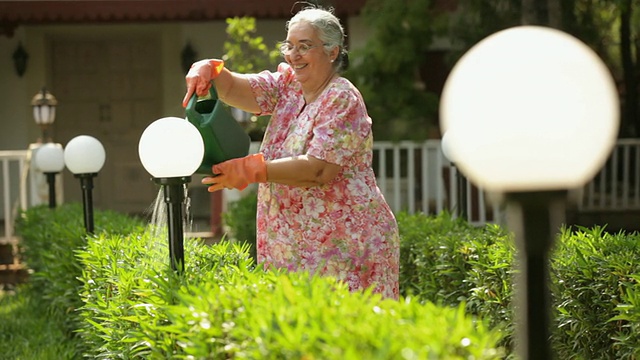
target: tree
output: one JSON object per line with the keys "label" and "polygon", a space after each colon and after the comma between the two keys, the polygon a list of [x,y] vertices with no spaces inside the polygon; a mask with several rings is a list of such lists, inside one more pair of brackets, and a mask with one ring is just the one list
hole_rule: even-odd
{"label": "tree", "polygon": [[[280,55],[279,51],[276,47],[270,48],[264,44],[264,39],[260,36],[255,36],[257,30],[255,17],[235,17],[226,19],[227,27],[226,31],[228,38],[223,45],[224,52],[223,59],[228,67],[236,72],[243,73],[252,73],[268,69],[274,70]],[[270,116],[251,116],[246,126],[246,130],[254,142],[261,140]]]}
{"label": "tree", "polygon": [[264,44],[264,39],[260,36],[254,36],[257,32],[256,19],[252,17],[235,17],[226,19],[227,26],[226,30],[228,37],[223,46],[224,52],[223,59],[234,71],[242,73],[251,73],[268,69],[275,70],[275,66],[280,55],[277,47],[270,48]]}
{"label": "tree", "polygon": [[638,65],[633,53],[638,51],[637,46],[638,40],[636,34],[632,33],[633,0],[621,0],[619,9],[620,15],[620,50],[623,78],[623,82],[625,91],[623,105],[623,111],[621,131],[622,135],[638,136],[638,107],[637,103],[638,97],[638,92],[637,69]]}
{"label": "tree", "polygon": [[449,35],[460,48],[451,52],[451,65],[468,49],[483,38],[502,29],[523,24],[549,26],[560,29],[576,37],[591,47],[603,60],[608,66],[619,85],[622,110],[620,137],[638,137],[640,130],[640,113],[638,107],[638,78],[640,67],[640,39],[638,35],[639,14],[636,10],[640,4],[639,0],[458,0],[458,11],[453,15]]}
{"label": "tree", "polygon": [[449,62],[451,66],[471,47],[489,35],[502,30],[521,24],[523,15],[522,4],[523,0],[458,0],[458,6],[456,12],[451,14],[448,35],[453,45],[449,58]]}
{"label": "tree", "polygon": [[353,81],[362,93],[373,121],[376,139],[425,139],[430,127],[437,126],[438,95],[426,90],[425,82],[421,75],[421,70],[429,53],[433,37],[445,22],[431,10],[432,0],[368,0],[362,11],[362,17],[372,32],[364,48],[353,50],[351,68],[345,75]]}
{"label": "tree", "polygon": [[638,12],[634,10],[640,5],[638,0],[572,0],[561,3],[562,19],[559,28],[575,36],[590,46],[606,63],[619,84],[621,105],[621,115],[620,137],[637,137],[640,129],[640,118],[638,108],[638,72],[640,64],[638,57],[638,51],[639,41],[637,29],[638,25]]}

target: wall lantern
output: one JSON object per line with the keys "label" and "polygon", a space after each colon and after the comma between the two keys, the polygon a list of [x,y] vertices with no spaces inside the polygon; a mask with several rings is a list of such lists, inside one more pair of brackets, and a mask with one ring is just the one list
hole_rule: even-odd
{"label": "wall lantern", "polygon": [[181,63],[184,73],[187,74],[192,65],[196,60],[197,54],[196,52],[191,45],[189,41],[184,47],[181,53]]}
{"label": "wall lantern", "polygon": [[157,120],[150,124],[144,131],[139,141],[138,151],[140,159],[144,167],[152,176],[154,181],[163,187],[164,193],[164,200],[167,206],[170,261],[172,269],[180,273],[184,272],[184,256],[183,209],[186,185],[191,181],[191,177],[201,165],[204,155],[204,142],[197,128],[187,120],[175,117],[166,117]]}
{"label": "wall lantern", "polygon": [[521,26],[500,31],[482,40],[461,57],[446,81],[441,99],[441,127],[444,133],[454,130],[448,140],[455,151],[455,164],[472,182],[492,193],[507,205],[507,224],[515,234],[519,269],[516,290],[518,350],[521,359],[552,359],[549,341],[550,309],[548,252],[564,218],[567,191],[585,185],[603,166],[615,145],[619,124],[619,103],[614,80],[607,67],[594,51],[574,37],[558,30],[537,26]]}
{"label": "wall lantern", "polygon": [[92,136],[85,135],[81,135],[75,137],[68,142],[64,151],[64,158],[67,168],[80,180],[83,193],[83,198],[84,220],[86,232],[90,234],[94,233],[93,200],[92,202],[93,179],[104,165],[106,158],[105,150],[101,142]]}
{"label": "wall lantern", "polygon": [[50,126],[54,123],[56,114],[57,99],[44,87],[32,98],[31,104],[33,107],[33,114],[36,124],[41,128],[42,134],[40,141],[45,142],[51,141],[51,139],[48,135],[47,131]]}
{"label": "wall lantern", "polygon": [[26,71],[28,58],[29,56],[23,46],[21,42],[20,42],[17,47],[12,56],[13,57],[14,65],[16,72],[19,77],[22,77]]}

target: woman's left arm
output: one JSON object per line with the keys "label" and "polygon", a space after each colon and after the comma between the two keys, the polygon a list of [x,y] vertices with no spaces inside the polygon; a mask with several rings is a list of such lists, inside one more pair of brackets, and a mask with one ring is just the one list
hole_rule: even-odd
{"label": "woman's left arm", "polygon": [[292,186],[307,187],[320,186],[331,182],[339,173],[341,169],[340,165],[330,163],[308,155],[301,155],[297,156],[271,160],[266,162],[267,172],[267,181]]}
{"label": "woman's left arm", "polygon": [[319,186],[327,183],[334,179],[341,170],[341,166],[324,161],[308,155],[303,155],[266,161],[261,153],[230,160],[213,166],[212,171],[214,175],[203,178],[201,183],[209,185],[208,191],[213,192],[226,188],[244,190],[250,183],[261,182],[273,182],[292,186],[307,187]]}

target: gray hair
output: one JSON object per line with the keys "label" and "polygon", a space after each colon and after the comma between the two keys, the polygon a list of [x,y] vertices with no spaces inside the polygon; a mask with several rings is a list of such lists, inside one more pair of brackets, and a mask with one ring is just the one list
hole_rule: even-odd
{"label": "gray hair", "polygon": [[293,16],[286,24],[287,32],[291,26],[302,22],[310,24],[317,33],[319,38],[323,42],[325,51],[330,52],[335,46],[339,46],[339,53],[333,65],[336,71],[345,70],[348,65],[348,58],[344,43],[345,36],[344,31],[339,19],[333,14],[332,10],[327,10],[319,8],[304,8]]}

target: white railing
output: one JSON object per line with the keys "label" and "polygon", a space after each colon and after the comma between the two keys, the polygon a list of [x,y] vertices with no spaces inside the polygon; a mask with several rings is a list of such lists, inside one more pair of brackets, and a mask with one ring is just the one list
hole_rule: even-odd
{"label": "white railing", "polygon": [[587,184],[582,191],[578,205],[579,210],[583,212],[598,211],[613,211],[640,210],[640,139],[619,139],[609,158],[601,170],[592,181]]}
{"label": "white railing", "polygon": [[[460,205],[464,206],[464,212],[471,223],[479,225],[501,219],[500,209],[488,203],[484,192],[466,181],[462,183],[464,192],[457,190],[461,179],[456,169],[443,155],[439,140],[429,140],[422,142],[374,142],[374,170],[376,171],[378,184],[394,211],[421,212],[429,214],[437,214],[446,209],[455,215]],[[610,156],[600,172],[583,188],[577,191],[577,211],[582,212],[602,211],[607,212],[640,210],[640,139],[619,139]],[[460,199],[463,193],[467,194],[466,199]]]}
{"label": "white railing", "polygon": [[0,239],[0,244],[15,244],[14,231],[13,233],[15,217],[19,209],[26,209],[28,204],[27,199],[27,178],[29,162],[29,150],[19,150],[17,151],[0,151],[2,195],[3,235]]}
{"label": "white railing", "polygon": [[[485,201],[485,194],[467,181],[463,180],[455,167],[445,158],[441,148],[441,140],[427,140],[422,142],[403,141],[399,142],[390,142],[382,141],[374,142],[373,151],[374,156],[373,167],[376,174],[378,185],[394,212],[405,211],[412,214],[418,212],[429,214],[437,214],[443,211],[448,211],[456,217],[460,206],[464,206],[463,212],[470,223],[482,225],[497,219],[499,211]],[[464,187],[459,189],[459,183]]]}
{"label": "white railing", "polygon": [[[27,179],[29,160],[29,150],[22,151],[0,151],[1,175],[0,179],[2,199],[2,205],[3,221],[2,225],[3,233],[0,239],[0,246],[8,247],[14,255],[18,253],[18,239],[14,235],[14,222],[19,208],[26,209],[28,204],[27,199]],[[11,262],[3,261],[0,265],[0,270],[14,270],[22,268],[17,257],[13,256]]]}

